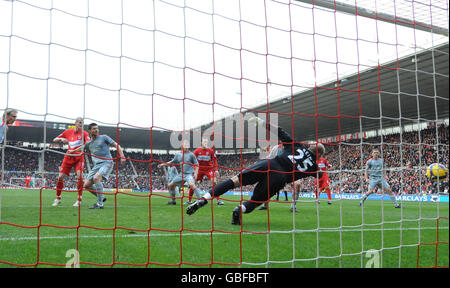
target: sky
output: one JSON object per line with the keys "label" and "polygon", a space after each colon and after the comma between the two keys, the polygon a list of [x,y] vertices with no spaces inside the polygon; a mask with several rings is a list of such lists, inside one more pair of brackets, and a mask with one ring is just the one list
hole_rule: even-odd
{"label": "sky", "polygon": [[[295,1],[231,0],[169,0],[165,1],[133,0],[33,0],[10,1],[0,0],[0,109],[11,107],[21,110],[18,119],[22,119],[73,123],[76,117],[81,116],[101,124],[141,128],[151,127],[172,130],[188,129],[217,120],[246,109],[289,96],[294,93],[365,70],[382,63],[421,51],[448,41],[447,37],[384,22],[316,7]],[[404,0],[390,1],[384,0],[372,1],[362,0],[357,3],[369,9],[448,27],[448,6],[448,1],[432,1],[432,6]],[[355,1],[341,1],[354,6]]]}

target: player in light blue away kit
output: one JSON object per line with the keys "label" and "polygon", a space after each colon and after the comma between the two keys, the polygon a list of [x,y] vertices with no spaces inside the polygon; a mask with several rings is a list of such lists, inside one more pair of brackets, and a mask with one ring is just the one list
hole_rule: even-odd
{"label": "player in light blue away kit", "polygon": [[365,172],[365,179],[369,184],[367,193],[363,194],[360,203],[361,207],[370,194],[374,193],[377,186],[382,189],[383,192],[388,192],[392,201],[394,202],[395,208],[401,208],[400,204],[398,204],[392,191],[389,185],[386,180],[386,174],[385,165],[383,160],[380,156],[380,151],[377,149],[372,149],[372,158],[367,161]]}
{"label": "player in light blue away kit", "polygon": [[0,122],[0,144],[4,142],[7,128],[8,130],[8,125],[12,125],[15,121],[16,120],[18,111],[14,109],[6,109]]}
{"label": "player in light blue away kit", "polygon": [[[167,167],[163,167],[167,182],[167,185],[169,185],[169,183],[173,182],[173,179],[179,175],[177,168],[173,166],[169,166]],[[178,187],[175,187],[175,192],[178,193],[179,189]],[[173,196],[175,195],[170,195]]]}
{"label": "player in light blue away kit", "polygon": [[88,209],[103,209],[103,202],[107,200],[103,195],[103,180],[107,180],[114,167],[114,163],[110,151],[110,146],[116,148],[119,155],[121,164],[125,164],[126,160],[122,148],[112,139],[106,135],[100,135],[98,125],[95,123],[91,123],[88,127],[88,132],[91,136],[91,140],[85,144],[85,147],[89,149],[94,165],[88,175],[84,185],[84,189],[91,189],[98,192],[89,191],[98,197],[98,202]]}
{"label": "player in light blue away kit", "polygon": [[175,205],[176,203],[175,196],[176,198],[176,187],[180,188],[185,184],[194,190],[198,198],[201,198],[200,191],[196,186],[195,181],[198,171],[198,161],[194,154],[188,150],[189,146],[189,142],[185,140],[182,144],[181,152],[177,153],[172,160],[166,163],[162,163],[157,166],[160,168],[175,164],[183,164],[180,173],[174,177],[168,185],[169,193],[172,198],[173,199],[166,204],[171,205]]}

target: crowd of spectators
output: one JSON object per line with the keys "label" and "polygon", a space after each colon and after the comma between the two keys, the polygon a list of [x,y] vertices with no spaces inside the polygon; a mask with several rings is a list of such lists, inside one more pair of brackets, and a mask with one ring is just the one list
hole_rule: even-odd
{"label": "crowd of spectators", "polygon": [[[433,163],[440,163],[447,167],[449,163],[448,126],[441,125],[437,128],[431,128],[425,129],[419,132],[408,132],[365,139],[360,146],[361,140],[358,139],[340,143],[340,145],[326,145],[329,152],[324,156],[333,166],[332,170],[329,174],[334,190],[349,193],[358,193],[365,189],[368,183],[364,182],[364,174],[365,164],[371,157],[370,153],[372,149],[377,148],[381,150],[382,156],[386,164],[388,181],[395,194],[412,194],[432,192],[435,188],[425,175],[426,168]],[[440,191],[448,190],[448,178],[439,187]]]}
{"label": "crowd of spectators", "polygon": [[[441,125],[437,128],[432,127],[418,132],[416,131],[362,139],[357,139],[327,144],[325,157],[332,166],[329,173],[333,193],[360,193],[366,189],[367,184],[364,179],[364,170],[366,161],[371,158],[370,153],[373,148],[380,149],[387,168],[388,181],[395,194],[411,194],[435,192],[435,188],[425,176],[426,166],[436,162],[448,166],[449,160],[448,126]],[[44,151],[32,148],[22,149],[6,146],[5,151],[4,172],[3,179],[4,185],[24,185],[21,179],[28,175],[34,177],[36,185],[43,185],[47,187],[55,187],[59,169],[64,155],[64,150],[54,149]],[[105,184],[105,188],[137,189],[146,190],[161,190],[168,189],[163,170],[156,167],[159,163],[171,161],[173,155],[146,154],[137,152],[126,152],[127,161],[125,165],[120,165],[115,169]],[[218,154],[218,160],[220,177],[219,181],[236,174],[242,169],[256,162],[260,157],[259,153],[236,154]],[[302,180],[302,192],[314,192],[314,177],[309,177]],[[73,175],[65,180],[65,189],[76,189],[76,180]],[[448,191],[448,177],[440,186],[439,191]],[[208,190],[210,183],[206,181],[200,185],[200,189]],[[86,173],[92,166],[92,161],[86,154],[87,162]],[[287,190],[292,191],[292,187],[287,186]]]}

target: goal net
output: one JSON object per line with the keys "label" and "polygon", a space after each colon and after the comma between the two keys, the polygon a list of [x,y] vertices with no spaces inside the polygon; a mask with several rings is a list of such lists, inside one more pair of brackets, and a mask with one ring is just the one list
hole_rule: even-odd
{"label": "goal net", "polygon": [[[123,0],[58,1],[0,0],[0,113],[11,107],[18,110],[17,121],[7,129],[1,149],[0,230],[0,267],[20,266],[43,267],[63,266],[152,267],[332,267],[448,267],[448,176],[436,184],[425,173],[429,164],[438,163],[447,167],[449,162],[448,122],[448,1],[358,0],[260,0],[256,1],[224,0],[129,1]],[[179,187],[175,195],[168,193],[167,173],[158,165],[171,161],[187,139],[190,152],[200,147],[204,137],[217,156],[217,184],[205,178],[197,185],[202,194],[268,156],[271,148],[280,144],[270,127],[253,127],[254,115],[282,128],[297,142],[309,147],[318,143],[324,143],[328,164],[329,190],[316,186],[316,177],[308,177],[286,186],[252,212],[243,214],[241,225],[231,225],[232,210],[253,196],[254,185],[236,188],[213,200],[194,215],[186,215],[189,187]],[[87,209],[97,200],[85,188],[81,207],[75,207],[77,180],[73,172],[65,179],[61,206],[53,207],[60,166],[68,148],[52,142],[64,130],[74,128],[77,117],[83,117],[85,132],[89,123],[97,123],[101,134],[107,134],[125,150],[126,161],[121,163],[116,150],[111,149],[114,167],[108,178],[102,179],[106,199],[104,209]],[[371,184],[364,173],[375,148],[386,166],[381,170],[391,190],[377,189],[362,202]],[[43,175],[33,184],[40,189],[26,189],[25,175]],[[90,151],[85,151],[85,180],[94,165]],[[22,255],[11,253],[18,244]],[[186,161],[175,166],[182,172]],[[192,202],[201,196],[192,194]]]}

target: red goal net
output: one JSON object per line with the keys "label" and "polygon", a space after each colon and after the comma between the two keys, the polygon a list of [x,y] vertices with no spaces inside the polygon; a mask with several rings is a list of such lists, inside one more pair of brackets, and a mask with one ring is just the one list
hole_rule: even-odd
{"label": "red goal net", "polygon": [[[426,175],[427,167],[434,163],[449,167],[448,125],[448,1],[347,0],[173,1],[56,1],[0,0],[0,111],[3,116],[1,135],[0,242],[0,267],[75,267],[264,267],[268,268],[423,267],[448,267],[448,171],[437,181]],[[187,207],[214,190],[217,185],[266,160],[274,147],[283,144],[301,144],[313,151],[318,143],[324,144],[328,183],[319,185],[318,175],[278,185],[267,184],[268,200],[251,198],[258,188],[256,184],[232,188],[191,216],[186,213]],[[89,150],[83,150],[84,167],[81,176],[85,184],[98,167],[96,159],[112,160],[114,165],[107,177],[99,178],[106,200],[102,209],[89,209],[97,201],[96,188],[83,189],[82,205],[74,207],[80,184],[73,170],[63,179],[61,201],[53,206],[61,176],[60,166],[70,147],[53,141],[64,130],[75,129],[78,116],[84,120],[83,133],[92,122],[124,150],[124,164],[116,147],[110,147],[111,157],[100,158]],[[364,173],[375,148],[385,163],[382,172],[390,189],[376,189],[370,196],[371,181]],[[196,156],[197,160],[213,163],[210,169],[199,168],[200,177],[186,173],[193,165],[189,155],[204,143],[214,153]],[[243,214],[240,225],[232,225],[234,208],[248,201],[258,207]],[[181,185],[174,185],[169,169],[160,166],[172,161],[181,178]],[[289,143],[281,141],[270,125],[280,127],[293,138]],[[17,109],[17,121],[9,126],[6,120],[10,108]],[[173,161],[185,140],[187,147],[179,162]],[[255,116],[264,119],[264,124],[255,127]],[[269,165],[262,173],[276,170]],[[189,190],[191,181],[197,189]]]}

